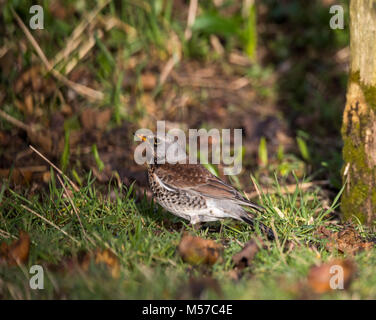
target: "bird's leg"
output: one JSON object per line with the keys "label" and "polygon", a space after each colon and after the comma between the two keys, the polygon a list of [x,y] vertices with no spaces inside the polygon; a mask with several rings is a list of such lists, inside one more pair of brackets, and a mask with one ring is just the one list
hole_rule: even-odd
{"label": "bird's leg", "polygon": [[192,228],[196,231],[198,231],[200,229],[201,225],[199,217],[195,215],[194,214],[191,218],[190,222],[192,226]]}
{"label": "bird's leg", "polygon": [[222,237],[223,225],[223,220],[220,220],[220,228],[219,233]]}
{"label": "bird's leg", "polygon": [[197,224],[192,224],[192,228],[197,232],[199,231],[201,227],[201,223],[195,223]]}

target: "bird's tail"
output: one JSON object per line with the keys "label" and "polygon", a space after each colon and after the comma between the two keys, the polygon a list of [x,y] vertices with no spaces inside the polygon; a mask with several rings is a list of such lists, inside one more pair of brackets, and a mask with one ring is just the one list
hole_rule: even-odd
{"label": "bird's tail", "polygon": [[[274,232],[270,228],[263,224],[264,223],[259,222],[258,225],[261,231],[266,234],[266,235],[269,240],[273,240],[275,239]],[[245,222],[250,225],[251,225],[253,229],[255,226],[255,222],[253,218],[249,215],[248,216],[242,215],[240,218]]]}

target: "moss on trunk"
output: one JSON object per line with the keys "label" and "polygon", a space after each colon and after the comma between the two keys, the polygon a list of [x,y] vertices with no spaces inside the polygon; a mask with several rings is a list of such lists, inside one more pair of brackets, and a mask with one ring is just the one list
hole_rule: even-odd
{"label": "moss on trunk", "polygon": [[342,135],[344,143],[343,152],[344,166],[342,170],[343,181],[347,183],[341,201],[341,208],[345,218],[349,219],[356,217],[363,223],[371,224],[376,218],[376,1],[370,0],[350,0],[350,48],[351,52],[350,71],[346,101],[346,105],[343,118]]}
{"label": "moss on trunk", "polygon": [[376,126],[375,105],[376,87],[365,86],[361,81],[358,72],[350,76],[349,81],[346,105],[343,118],[342,135],[344,143],[343,151],[344,167],[342,173],[347,185],[342,198],[341,208],[345,218],[349,219],[354,216],[364,223],[371,223],[376,217],[376,190],[375,186],[376,176]]}

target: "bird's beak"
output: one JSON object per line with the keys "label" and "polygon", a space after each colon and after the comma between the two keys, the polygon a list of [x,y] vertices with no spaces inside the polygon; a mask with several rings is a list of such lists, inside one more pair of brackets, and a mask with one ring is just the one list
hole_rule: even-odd
{"label": "bird's beak", "polygon": [[146,136],[135,133],[134,132],[134,136],[138,137],[140,139],[144,142],[148,139],[147,138]]}

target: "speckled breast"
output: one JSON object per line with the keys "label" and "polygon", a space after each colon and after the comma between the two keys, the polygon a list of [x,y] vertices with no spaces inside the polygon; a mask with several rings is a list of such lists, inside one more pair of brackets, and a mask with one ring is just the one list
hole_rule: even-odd
{"label": "speckled breast", "polygon": [[154,178],[154,174],[152,170],[148,170],[148,179],[151,191],[153,192],[153,195],[159,204],[167,210],[175,214],[188,220],[192,213],[197,213],[197,211],[205,210],[207,207],[205,198],[199,195],[190,194],[189,192],[181,190],[170,190],[163,186]]}

